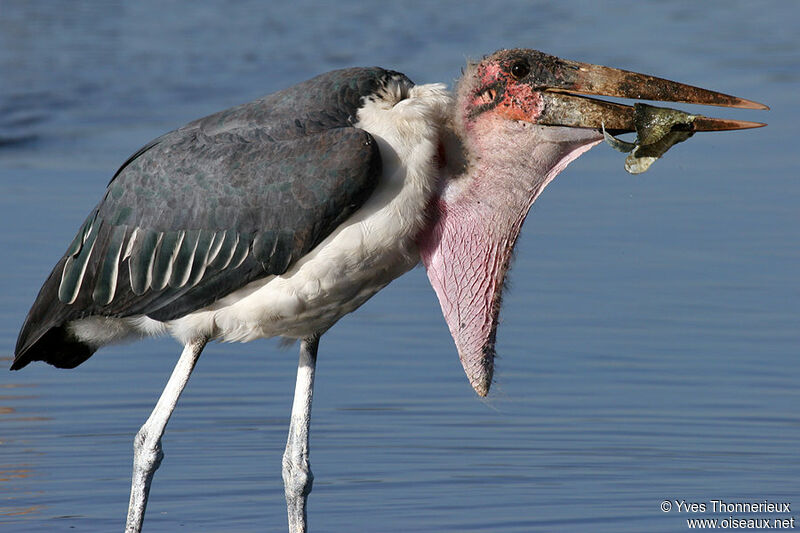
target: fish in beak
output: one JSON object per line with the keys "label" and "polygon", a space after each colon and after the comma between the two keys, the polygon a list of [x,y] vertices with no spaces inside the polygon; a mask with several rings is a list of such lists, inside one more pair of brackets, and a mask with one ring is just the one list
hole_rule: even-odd
{"label": "fish in beak", "polygon": [[763,123],[706,117],[653,107],[630,106],[589,97],[593,95],[762,110],[768,109],[764,104],[634,72],[561,59],[535,50],[519,49],[499,51],[469,66],[458,84],[451,127],[445,130],[441,157],[442,177],[441,191],[429,209],[432,221],[418,237],[421,256],[471,385],[480,396],[488,395],[494,371],[495,343],[502,292],[515,244],[529,210],[547,184],[572,161],[604,139],[627,132],[637,132],[637,141],[628,146],[617,140],[615,148],[645,153],[653,161],[672,145],[699,131],[721,131],[762,127]]}

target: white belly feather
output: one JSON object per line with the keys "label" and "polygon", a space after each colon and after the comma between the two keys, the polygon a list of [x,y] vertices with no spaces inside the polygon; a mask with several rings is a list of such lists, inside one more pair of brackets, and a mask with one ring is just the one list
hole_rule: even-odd
{"label": "white belly feather", "polygon": [[244,341],[275,336],[301,338],[325,331],[344,315],[353,311],[390,282],[412,268],[419,260],[414,238],[424,222],[426,208],[436,186],[437,176],[436,158],[439,142],[439,130],[447,119],[451,98],[442,84],[414,86],[404,100],[390,85],[382,99],[366,100],[359,112],[356,126],[370,132],[378,142],[383,164],[381,181],[366,203],[322,242],[281,276],[272,276],[251,283],[207,307],[167,322],[159,322],[144,316],[122,318],[90,317],[71,322],[69,328],[82,341],[98,346],[136,335],[150,335],[168,332],[184,343],[199,337],[216,338],[225,341]]}

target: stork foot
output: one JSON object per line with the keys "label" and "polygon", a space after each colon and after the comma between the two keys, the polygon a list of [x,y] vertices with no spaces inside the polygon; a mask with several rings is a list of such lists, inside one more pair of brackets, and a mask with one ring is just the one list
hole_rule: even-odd
{"label": "stork foot", "polygon": [[164,457],[160,436],[154,439],[146,424],[139,430],[134,440],[134,451],[133,470],[130,499],[126,527],[126,533],[139,533],[142,526],[151,484],[155,473]]}
{"label": "stork foot", "polygon": [[313,475],[311,471],[307,452],[296,456],[292,456],[293,452],[299,448],[288,446],[283,458],[283,467],[282,472],[284,483],[290,533],[303,533],[307,532],[306,517],[306,508],[307,498],[312,489],[313,481]]}

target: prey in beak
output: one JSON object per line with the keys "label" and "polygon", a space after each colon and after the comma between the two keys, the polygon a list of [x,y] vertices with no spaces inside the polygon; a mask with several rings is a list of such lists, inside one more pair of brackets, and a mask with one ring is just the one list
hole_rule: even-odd
{"label": "prey in beak", "polygon": [[643,74],[557,58],[535,50],[519,49],[495,52],[478,63],[469,65],[458,85],[452,123],[443,130],[441,191],[429,209],[433,221],[418,237],[421,256],[471,385],[481,397],[489,393],[494,369],[495,343],[502,292],[515,244],[529,210],[544,188],[572,161],[608,136],[637,131],[638,139],[630,148],[617,141],[617,148],[644,149],[651,159],[695,132],[745,129],[765,126],[757,122],[711,118],[653,107],[630,106],[589,97],[593,95],[764,110],[769,108],[760,103]]}

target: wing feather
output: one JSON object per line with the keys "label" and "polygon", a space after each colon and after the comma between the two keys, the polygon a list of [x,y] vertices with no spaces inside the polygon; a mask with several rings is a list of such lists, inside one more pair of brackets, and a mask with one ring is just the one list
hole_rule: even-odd
{"label": "wing feather", "polygon": [[91,213],[42,288],[19,334],[13,368],[20,368],[32,360],[44,360],[57,366],[71,367],[81,363],[97,349],[71,336],[65,325],[76,319],[91,316],[125,317],[144,314],[157,320],[169,320],[200,309],[259,278],[282,274],[332,232],[367,200],[380,179],[381,161],[376,141],[366,132],[351,126],[364,97],[375,92],[389,77],[396,79],[403,75],[375,68],[336,71],[256,101],[193,122],[153,141],[130,157],[113,177],[101,202]]}
{"label": "wing feather", "polygon": [[107,305],[113,300],[117,285],[117,280],[120,264],[120,257],[125,241],[125,237],[128,230],[126,225],[112,227],[107,247],[99,269],[99,274],[96,278],[92,298],[96,304],[102,306]]}
{"label": "wing feather", "polygon": [[226,235],[227,231],[214,231],[212,241],[209,245],[209,251],[206,258],[206,267],[210,266],[215,260],[219,253],[222,248]]}
{"label": "wing feather", "polygon": [[153,273],[153,265],[160,240],[160,233],[150,230],[140,230],[136,233],[128,258],[129,274],[132,292],[139,297],[146,292],[151,286]]}
{"label": "wing feather", "polygon": [[[74,243],[69,248],[63,268],[58,293],[58,298],[63,302],[69,304],[73,303],[78,296],[88,264],[90,258],[92,254],[98,233],[98,227],[92,223],[88,228],[85,225],[81,232],[83,234],[80,239],[75,238],[79,243],[77,250]],[[70,253],[71,249],[75,252]]]}
{"label": "wing feather", "polygon": [[214,270],[225,270],[230,264],[236,250],[239,240],[239,234],[234,230],[226,230],[224,233],[224,238],[220,245],[218,252],[215,258],[210,262],[209,267]]}
{"label": "wing feather", "polygon": [[185,232],[185,236],[179,248],[172,264],[168,285],[173,288],[178,288],[183,287],[187,283],[191,273],[194,257],[200,234],[200,230],[190,230]]}
{"label": "wing feather", "polygon": [[152,290],[159,291],[166,288],[170,280],[174,262],[185,236],[185,231],[168,231],[163,233],[160,243],[155,253],[151,286]]}
{"label": "wing feather", "polygon": [[198,241],[195,250],[191,271],[187,283],[190,287],[196,285],[202,278],[207,267],[207,260],[211,250],[216,232],[205,230],[199,231]]}

